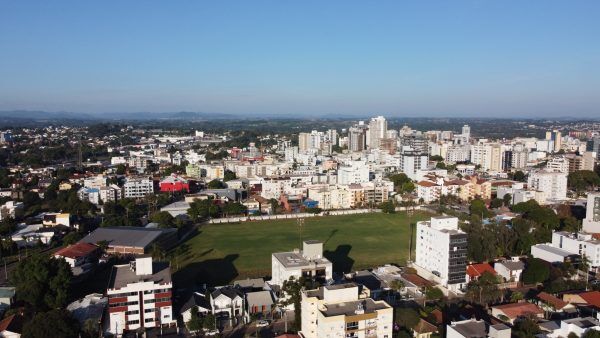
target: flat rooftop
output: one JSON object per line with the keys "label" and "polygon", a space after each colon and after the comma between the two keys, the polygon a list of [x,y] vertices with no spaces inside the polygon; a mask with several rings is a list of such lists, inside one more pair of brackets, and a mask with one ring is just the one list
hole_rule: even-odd
{"label": "flat rooftop", "polygon": [[273,253],[273,255],[284,267],[289,268],[297,268],[313,266],[316,262],[317,266],[322,265],[331,264],[331,262],[325,258],[316,259],[312,260],[308,260],[304,257],[303,257],[301,253],[297,252],[283,252],[279,253]]}
{"label": "flat rooftop", "polygon": [[110,247],[131,247],[146,248],[165,232],[176,231],[176,229],[157,229],[138,227],[102,227],[95,230],[80,241],[81,242],[95,244],[102,241],[106,241]]}
{"label": "flat rooftop", "polygon": [[145,275],[137,275],[135,271],[131,269],[130,264],[122,265],[118,265],[114,266],[109,283],[109,289],[119,289],[133,283],[142,282],[153,282],[159,284],[164,284],[171,283],[171,272],[168,263],[164,262],[152,262],[153,270],[153,274]]}
{"label": "flat rooftop", "polygon": [[366,315],[368,313],[373,313],[379,310],[390,308],[391,307],[384,302],[376,302],[368,297],[367,299],[357,300],[358,301],[345,302],[334,304],[329,304],[325,305],[326,309],[321,311],[325,317],[329,317],[342,315],[351,316],[356,315],[357,310],[360,306]]}
{"label": "flat rooftop", "polygon": [[575,255],[563,249],[559,248],[546,244],[537,244],[533,246],[537,248],[551,253],[565,257],[571,256]]}

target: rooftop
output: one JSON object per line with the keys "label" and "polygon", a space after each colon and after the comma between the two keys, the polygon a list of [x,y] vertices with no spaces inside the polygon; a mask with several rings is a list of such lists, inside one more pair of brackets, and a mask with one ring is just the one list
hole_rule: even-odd
{"label": "rooftop", "polygon": [[95,230],[80,241],[82,242],[95,244],[102,241],[107,241],[109,246],[113,247],[117,246],[146,248],[162,234],[169,231],[178,231],[175,229],[156,229],[137,227],[102,227]]}
{"label": "rooftop", "polygon": [[344,302],[335,304],[328,304],[325,306],[325,310],[321,310],[321,312],[324,316],[329,317],[343,315],[348,316],[352,316],[357,314],[359,308],[365,313],[373,313],[379,310],[390,308],[388,304],[384,302],[376,302],[369,298],[366,299],[348,302]]}
{"label": "rooftop", "polygon": [[79,242],[74,244],[73,244],[61,249],[55,253],[56,256],[60,256],[64,257],[73,258],[84,257],[98,250],[98,248],[96,245],[84,242]]}
{"label": "rooftop", "polygon": [[129,264],[114,266],[109,283],[109,289],[119,289],[131,284],[142,282],[153,282],[157,284],[167,284],[171,283],[171,272],[168,263],[164,262],[152,262],[152,268],[153,274],[143,275],[137,275],[135,270],[132,269]]}
{"label": "rooftop", "polygon": [[325,258],[316,259],[312,260],[308,260],[299,252],[282,252],[280,253],[273,253],[273,255],[284,267],[289,268],[298,268],[307,266],[315,263],[318,265],[322,265],[331,264],[331,262]]}

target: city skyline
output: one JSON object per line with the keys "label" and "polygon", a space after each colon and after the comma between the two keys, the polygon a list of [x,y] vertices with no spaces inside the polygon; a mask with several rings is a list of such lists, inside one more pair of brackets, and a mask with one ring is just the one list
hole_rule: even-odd
{"label": "city skyline", "polygon": [[400,3],[316,2],[286,3],[265,1],[248,3],[135,3],[105,2],[98,4],[64,1],[48,3],[32,1],[0,3],[0,42],[5,48],[0,66],[0,111],[18,110],[65,111],[90,114],[113,112],[154,112],[187,111],[259,116],[366,116],[374,114],[390,117],[562,117],[591,118],[600,116],[600,48],[595,41],[600,26],[595,17],[600,5],[595,1],[557,2],[506,2]]}

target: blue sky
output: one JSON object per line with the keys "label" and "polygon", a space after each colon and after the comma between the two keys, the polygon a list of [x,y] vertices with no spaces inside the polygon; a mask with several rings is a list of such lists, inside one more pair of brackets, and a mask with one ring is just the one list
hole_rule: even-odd
{"label": "blue sky", "polygon": [[388,116],[600,116],[600,1],[487,1],[282,1],[18,1],[0,0],[0,110],[18,109],[85,112],[192,111],[257,114],[384,114]]}

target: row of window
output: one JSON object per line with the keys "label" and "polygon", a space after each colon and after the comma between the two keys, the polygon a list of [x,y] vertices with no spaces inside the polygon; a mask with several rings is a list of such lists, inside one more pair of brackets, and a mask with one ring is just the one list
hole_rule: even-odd
{"label": "row of window", "polygon": [[146,304],[162,302],[167,302],[171,300],[169,297],[166,297],[162,298],[152,299],[144,300],[145,305]]}
{"label": "row of window", "polygon": [[108,306],[110,307],[121,307],[125,306],[138,305],[138,301],[128,301],[130,302],[125,302],[113,303]]}

